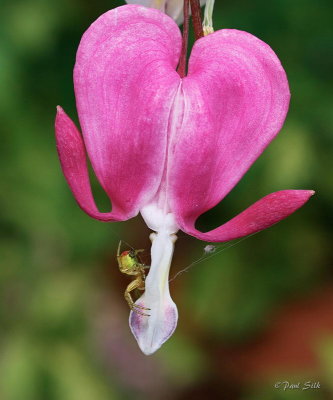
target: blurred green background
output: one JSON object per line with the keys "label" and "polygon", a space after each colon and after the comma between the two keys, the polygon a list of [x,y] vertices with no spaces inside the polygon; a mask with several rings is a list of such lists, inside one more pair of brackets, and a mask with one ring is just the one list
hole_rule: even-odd
{"label": "blurred green background", "polygon": [[[122,295],[128,281],[118,270],[115,257],[118,241],[123,238],[135,248],[149,248],[148,231],[140,217],[124,223],[105,224],[90,219],[77,206],[62,175],[55,149],[53,125],[56,104],[61,104],[71,117],[77,121],[72,81],[72,70],[80,37],[92,21],[105,11],[123,3],[119,1],[57,0],[1,0],[0,20],[0,111],[1,115],[0,202],[1,226],[0,260],[0,400],[29,400],[198,399],[205,398],[233,400],[328,400],[333,398],[333,279],[332,269],[333,183],[332,177],[333,129],[333,24],[333,2],[326,0],[278,0],[271,2],[264,0],[217,1],[214,19],[215,28],[235,28],[248,31],[270,44],[280,58],[289,78],[292,95],[290,111],[283,130],[224,202],[200,219],[200,227],[207,230],[218,225],[266,194],[281,189],[314,189],[318,194],[293,216],[273,227],[228,248],[221,244],[213,258],[202,261],[171,283],[171,293],[179,308],[180,320],[175,334],[155,355],[148,357],[141,354],[128,328],[128,308]],[[202,257],[205,244],[180,232],[171,275]],[[275,383],[285,381],[291,383],[320,382],[321,388],[305,390],[274,388]],[[94,180],[97,203],[104,209],[108,207],[105,197]]]}

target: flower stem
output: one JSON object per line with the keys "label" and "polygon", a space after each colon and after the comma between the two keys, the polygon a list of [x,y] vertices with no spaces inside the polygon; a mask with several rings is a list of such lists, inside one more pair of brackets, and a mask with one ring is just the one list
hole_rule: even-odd
{"label": "flower stem", "polygon": [[192,16],[192,20],[194,31],[195,36],[195,40],[197,40],[204,36],[202,24],[200,1],[201,0],[190,0]]}
{"label": "flower stem", "polygon": [[180,60],[177,71],[181,78],[185,77],[186,75],[186,61],[188,45],[189,25],[189,0],[184,0],[184,16],[183,31],[182,48],[180,58]]}

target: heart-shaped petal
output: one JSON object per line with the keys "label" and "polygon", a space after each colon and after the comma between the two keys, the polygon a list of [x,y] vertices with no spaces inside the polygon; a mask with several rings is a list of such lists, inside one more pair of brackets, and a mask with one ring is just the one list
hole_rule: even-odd
{"label": "heart-shaped petal", "polygon": [[128,5],[111,10],[104,14],[92,24],[83,36],[78,49],[74,75],[75,90],[79,119],[86,148],[96,175],[111,200],[114,207],[121,209],[127,214],[136,215],[141,208],[156,192],[160,184],[166,158],[168,120],[174,97],[179,84],[180,78],[176,71],[181,45],[181,34],[176,24],[166,15],[156,10],[134,5]]}
{"label": "heart-shaped petal", "polygon": [[[249,33],[226,29],[214,33],[197,41],[194,46],[190,59],[188,76],[183,79],[181,92],[183,109],[176,134],[172,135],[169,147],[168,197],[170,206],[181,229],[203,240],[225,241],[265,228],[290,214],[303,204],[311,196],[310,192],[280,192],[264,199],[237,218],[237,230],[234,224],[236,220],[220,229],[220,234],[204,235],[195,230],[194,225],[197,218],[222,200],[237,183],[282,127],[288,108],[290,95],[287,78],[278,58],[269,46]],[[253,210],[263,209],[264,203],[267,207],[265,214],[266,219],[262,216],[250,221],[248,217],[253,214]],[[239,221],[247,222],[250,226],[240,228]],[[280,207],[277,200],[281,201]],[[229,234],[226,227],[230,228]]]}
{"label": "heart-shaped petal", "polygon": [[288,108],[290,95],[286,75],[277,57],[269,46],[249,33],[225,29],[206,36],[195,43],[190,59],[188,76],[183,79],[183,87],[184,107],[182,124],[174,138],[174,147],[168,161],[171,166],[169,179],[170,189],[169,196],[176,214],[198,216],[221,201],[240,179],[282,127]]}

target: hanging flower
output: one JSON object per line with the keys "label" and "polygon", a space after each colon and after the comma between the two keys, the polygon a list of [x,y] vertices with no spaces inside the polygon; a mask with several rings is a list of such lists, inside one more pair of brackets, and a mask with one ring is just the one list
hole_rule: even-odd
{"label": "hanging flower", "polygon": [[[288,108],[290,95],[286,75],[277,57],[269,46],[249,33],[228,29],[218,31],[196,41],[191,54],[187,76],[182,79],[176,71],[182,45],[181,34],[173,20],[159,11],[136,5],[128,5],[106,12],[84,34],[78,49],[74,73],[74,81],[77,107],[83,138],[70,118],[59,106],[55,125],[58,151],[64,175],[80,207],[93,218],[103,221],[125,221],[140,213],[148,226],[152,231],[151,268],[146,280],[146,290],[136,304],[150,309],[149,317],[130,312],[130,326],[144,354],[152,354],[171,336],[177,324],[178,312],[169,292],[168,277],[176,234],[179,229],[203,241],[224,242],[252,234],[268,227],[287,217],[304,204],[314,192],[309,190],[285,190],[269,194],[226,223],[208,232],[202,233],[194,227],[198,217],[219,203],[233,188],[282,127]],[[92,196],[86,161],[86,150],[99,181],[112,202],[112,212],[99,213]]]}
{"label": "hanging flower", "polygon": [[[155,8],[165,13],[175,20],[179,25],[183,23],[183,8],[184,0],[125,0],[129,4],[139,4],[148,7]],[[206,0],[199,0],[202,7],[206,2]]]}

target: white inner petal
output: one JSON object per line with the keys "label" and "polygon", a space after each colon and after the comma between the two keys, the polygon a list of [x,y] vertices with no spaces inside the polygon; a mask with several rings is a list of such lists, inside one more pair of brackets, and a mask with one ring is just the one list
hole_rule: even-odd
{"label": "white inner petal", "polygon": [[[151,267],[145,283],[145,293],[134,303],[151,310],[144,310],[149,316],[142,315],[133,311],[130,314],[129,322],[132,332],[144,354],[149,355],[153,353],[160,348],[163,343],[172,335],[177,325],[178,315],[177,307],[171,298],[169,290],[169,271],[174,249],[174,244],[177,238],[174,232],[177,227],[170,223],[171,219],[166,216],[164,225],[159,227],[158,233],[151,233],[152,246],[151,249]],[[147,214],[150,215],[146,209],[143,213],[147,219]]]}

